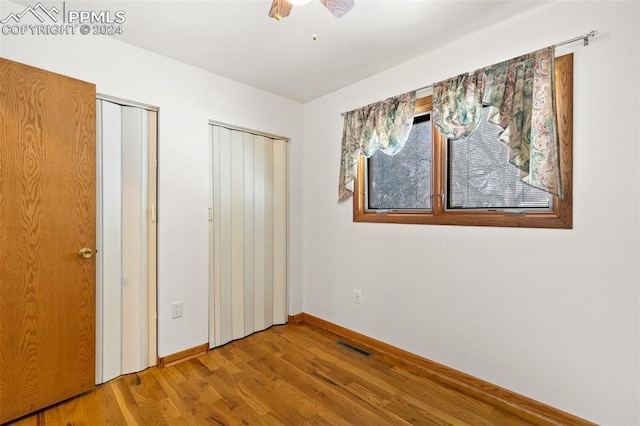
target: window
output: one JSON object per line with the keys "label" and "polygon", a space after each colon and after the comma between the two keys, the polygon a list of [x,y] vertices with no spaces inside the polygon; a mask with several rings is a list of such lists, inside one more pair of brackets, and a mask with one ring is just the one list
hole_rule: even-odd
{"label": "window", "polygon": [[431,97],[417,98],[414,125],[405,147],[393,157],[378,152],[369,159],[360,158],[354,194],[354,222],[407,223],[555,228],[572,228],[572,54],[556,58],[556,97],[560,143],[560,157],[565,195],[562,199],[522,183],[519,178],[519,170],[506,162],[508,148],[497,139],[499,127],[488,123],[485,115],[478,130],[468,138],[452,141],[444,139],[430,121]]}
{"label": "window", "polygon": [[549,193],[522,183],[520,179],[520,170],[505,161],[508,156],[508,147],[499,140],[500,126],[488,122],[489,107],[485,107],[477,130],[467,138],[456,140],[447,140],[447,180],[446,209],[478,209],[534,210],[543,209],[547,211],[551,209],[553,197]]}
{"label": "window", "polygon": [[378,211],[389,209],[416,210],[431,210],[431,136],[432,132],[430,114],[424,113],[415,116],[414,122],[408,139],[403,149],[393,156],[387,155],[379,150],[367,161],[368,192],[367,197],[368,208]]}

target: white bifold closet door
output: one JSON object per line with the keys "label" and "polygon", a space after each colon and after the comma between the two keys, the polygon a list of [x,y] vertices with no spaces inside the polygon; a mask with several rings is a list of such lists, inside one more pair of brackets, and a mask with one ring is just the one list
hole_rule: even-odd
{"label": "white bifold closet door", "polygon": [[98,189],[97,314],[97,346],[96,383],[102,383],[124,374],[141,371],[156,363],[155,288],[155,228],[156,142],[157,112],[136,107],[126,106],[103,100],[97,100],[98,139],[97,150]]}
{"label": "white bifold closet door", "polygon": [[287,303],[287,140],[277,139],[219,125],[211,125],[212,157],[212,195],[210,252],[211,297],[210,304],[210,346],[215,347],[286,321]]}

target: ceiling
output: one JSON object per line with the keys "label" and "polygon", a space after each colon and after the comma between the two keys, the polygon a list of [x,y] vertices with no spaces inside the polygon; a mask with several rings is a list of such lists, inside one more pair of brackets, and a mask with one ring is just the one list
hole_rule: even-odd
{"label": "ceiling", "polygon": [[[124,33],[116,38],[131,44],[301,103],[305,103],[405,62],[482,28],[540,6],[546,2],[521,0],[358,0],[350,13],[337,20],[318,2],[293,7],[290,16],[280,21],[268,18],[271,0],[153,1],[130,1],[102,0],[98,1],[67,1],[67,9],[84,7],[93,10],[125,10],[127,19],[123,26]],[[316,42],[311,38],[315,32],[319,38]],[[460,31],[459,22],[464,22],[464,30]]]}

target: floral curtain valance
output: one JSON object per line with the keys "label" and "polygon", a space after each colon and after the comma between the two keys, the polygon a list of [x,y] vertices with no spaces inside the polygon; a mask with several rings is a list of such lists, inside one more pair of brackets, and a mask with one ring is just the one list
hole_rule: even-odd
{"label": "floral curtain valance", "polygon": [[353,194],[353,184],[357,174],[357,167],[359,156],[363,155],[368,158],[379,150],[389,155],[393,155],[402,149],[408,138],[412,126],[415,106],[415,90],[344,114],[341,162],[339,184],[339,201],[347,200]]}
{"label": "floral curtain valance", "polygon": [[433,96],[433,121],[445,137],[451,139],[465,138],[475,131],[479,123],[483,107],[489,106],[489,121],[500,126],[503,130],[499,137],[510,149],[509,162],[521,170],[521,180],[530,185],[562,197],[562,188],[559,166],[559,144],[555,103],[554,47],[548,47],[535,52],[436,83]]}

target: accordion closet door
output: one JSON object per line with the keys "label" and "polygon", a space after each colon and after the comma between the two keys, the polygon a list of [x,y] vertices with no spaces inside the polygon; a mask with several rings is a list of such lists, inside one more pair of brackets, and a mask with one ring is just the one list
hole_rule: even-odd
{"label": "accordion closet door", "polygon": [[124,374],[141,371],[156,363],[156,322],[155,318],[156,290],[155,268],[156,262],[156,222],[155,218],[156,186],[157,111],[100,99],[97,101],[98,145],[98,215],[97,294],[97,346],[96,383],[102,383]]}
{"label": "accordion closet door", "polygon": [[212,189],[210,217],[210,346],[215,347],[286,321],[287,291],[287,140],[271,137],[218,125],[210,127],[212,148],[211,175]]}

